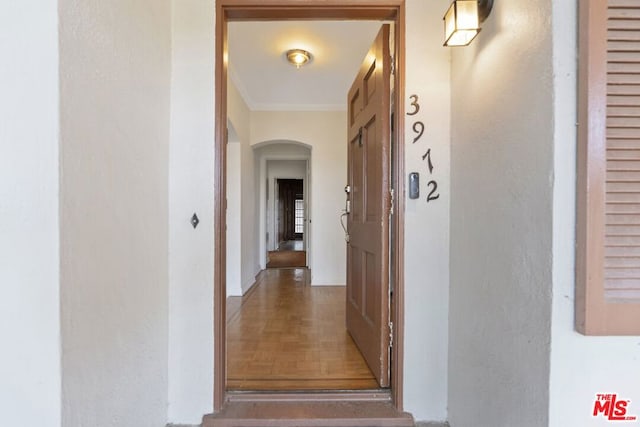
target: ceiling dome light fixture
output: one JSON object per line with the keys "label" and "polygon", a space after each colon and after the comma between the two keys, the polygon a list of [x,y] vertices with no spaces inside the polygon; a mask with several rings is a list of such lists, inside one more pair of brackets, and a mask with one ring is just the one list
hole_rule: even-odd
{"label": "ceiling dome light fixture", "polygon": [[285,56],[286,54],[287,61],[298,68],[298,69],[302,66],[310,62],[312,58],[311,53],[305,50],[301,49],[293,49],[286,51]]}

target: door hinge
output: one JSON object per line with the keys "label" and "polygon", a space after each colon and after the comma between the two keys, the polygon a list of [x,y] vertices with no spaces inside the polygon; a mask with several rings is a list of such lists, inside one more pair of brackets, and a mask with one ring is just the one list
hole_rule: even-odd
{"label": "door hinge", "polygon": [[390,57],[390,73],[391,75],[395,75],[395,70],[396,66],[395,62],[395,58],[392,54]]}
{"label": "door hinge", "polygon": [[394,189],[391,189],[390,192],[390,209],[389,214],[391,217],[394,213],[395,196],[395,192]]}
{"label": "door hinge", "polygon": [[389,346],[390,348],[393,347],[394,337],[394,333],[393,322],[389,322]]}

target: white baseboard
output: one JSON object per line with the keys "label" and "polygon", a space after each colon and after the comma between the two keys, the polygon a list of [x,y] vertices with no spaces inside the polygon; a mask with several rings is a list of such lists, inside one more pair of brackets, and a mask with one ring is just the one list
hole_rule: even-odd
{"label": "white baseboard", "polygon": [[316,286],[320,287],[325,286],[339,286],[343,287],[347,285],[344,283],[313,283],[313,280],[311,283],[311,286]]}
{"label": "white baseboard", "polygon": [[256,272],[255,272],[253,276],[254,277],[251,281],[250,279],[246,284],[242,285],[242,296],[246,295],[252,288],[253,286],[257,284],[258,279],[259,275],[263,272],[263,269],[258,268]]}

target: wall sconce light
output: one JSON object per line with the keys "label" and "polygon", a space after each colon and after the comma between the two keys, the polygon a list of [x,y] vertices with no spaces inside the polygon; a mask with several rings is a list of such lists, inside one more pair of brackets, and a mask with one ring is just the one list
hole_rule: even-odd
{"label": "wall sconce light", "polygon": [[493,4],[493,0],[454,0],[447,11],[443,19],[444,20],[445,38],[444,46],[468,46],[481,30],[480,25],[489,15]]}
{"label": "wall sconce light", "polygon": [[285,52],[286,57],[288,62],[295,66],[299,69],[302,66],[310,62],[312,58],[312,56],[310,52],[300,49],[292,49]]}

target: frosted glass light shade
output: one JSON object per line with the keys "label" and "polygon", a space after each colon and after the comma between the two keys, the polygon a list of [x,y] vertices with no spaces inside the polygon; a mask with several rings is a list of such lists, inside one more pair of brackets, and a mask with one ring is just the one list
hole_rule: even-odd
{"label": "frosted glass light shade", "polygon": [[292,49],[285,52],[285,55],[289,63],[290,63],[298,68],[306,64],[310,61],[312,57],[311,53],[302,49]]}
{"label": "frosted glass light shade", "polygon": [[443,19],[444,20],[445,38],[444,46],[466,46],[476,37],[480,30],[480,23],[478,11],[478,0],[455,0],[450,6]]}

